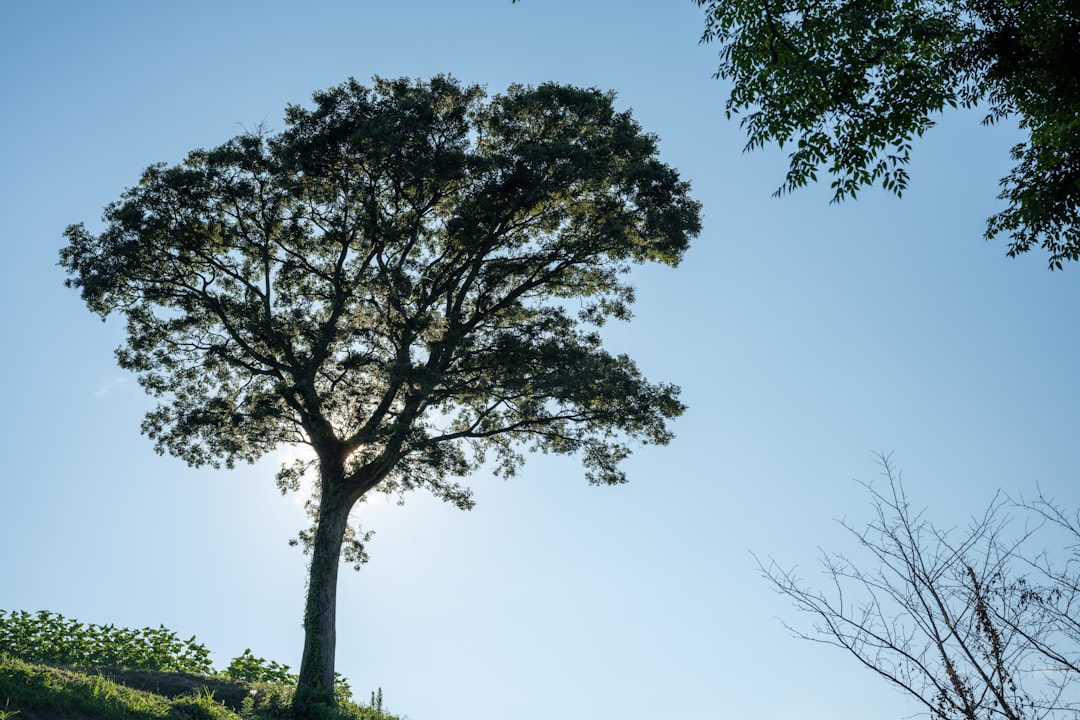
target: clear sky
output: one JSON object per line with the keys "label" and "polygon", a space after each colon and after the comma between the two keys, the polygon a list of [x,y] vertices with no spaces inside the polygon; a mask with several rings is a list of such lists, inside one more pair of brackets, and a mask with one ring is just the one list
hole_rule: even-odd
{"label": "clear sky", "polygon": [[261,122],[281,130],[283,108],[350,77],[452,75],[499,92],[511,83],[565,82],[613,90],[646,129],[659,135],[662,158],[688,178],[704,207],[705,229],[681,266],[638,271],[636,319],[606,330],[610,346],[634,356],[651,379],[679,383],[690,411],[675,423],[676,441],[635,454],[625,487],[588,487],[574,461],[537,456],[510,482],[475,476],[476,509],[467,514],[422,495],[364,507],[372,560],[359,574],[344,568],[339,589],[338,667],[361,697],[381,686],[389,709],[415,720],[537,720],[549,718],[828,720],[904,717],[918,708],[839,652],[792,639],[776,618],[800,621],[758,576],[751,552],[799,567],[814,581],[818,546],[843,552],[848,542],[835,519],[869,520],[868,496],[853,480],[877,477],[874,451],[893,452],[913,501],[945,525],[962,524],[1000,489],[1016,494],[1042,490],[1075,509],[1080,350],[1076,322],[1080,266],[1051,273],[1042,254],[1008,260],[1003,243],[981,239],[1017,131],[979,126],[979,112],[950,114],[915,147],[911,188],[902,200],[871,190],[854,203],[830,205],[827,186],[772,199],[786,166],[782,151],[742,153],[745,137],[723,114],[726,85],[712,78],[718,48],[698,45],[704,17],[692,1],[480,0],[391,2],[8,2],[0,3],[0,283],[3,378],[0,609],[56,611],[84,622],[170,628],[207,644],[219,668],[244,650],[298,667],[306,558],[286,543],[306,522],[296,497],[280,497],[272,480],[275,459],[230,471],[198,470],[156,455],[138,425],[151,403],[112,359],[124,328],[89,314],[56,265],[64,226],[81,220],[98,229],[100,213],[153,162],[177,162],[191,149],[216,145]]}

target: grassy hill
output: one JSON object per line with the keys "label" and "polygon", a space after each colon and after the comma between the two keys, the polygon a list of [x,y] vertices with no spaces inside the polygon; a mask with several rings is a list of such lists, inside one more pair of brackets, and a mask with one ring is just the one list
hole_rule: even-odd
{"label": "grassy hill", "polygon": [[[256,657],[247,651],[221,672],[215,672],[208,661],[209,651],[193,639],[182,641],[165,628],[134,631],[110,626],[84,625],[45,611],[34,613],[0,611],[0,720],[158,720],[293,720],[289,708],[295,680],[288,667]],[[339,678],[337,717],[318,720],[401,720],[383,711],[381,689],[366,705],[353,702],[347,682]]]}

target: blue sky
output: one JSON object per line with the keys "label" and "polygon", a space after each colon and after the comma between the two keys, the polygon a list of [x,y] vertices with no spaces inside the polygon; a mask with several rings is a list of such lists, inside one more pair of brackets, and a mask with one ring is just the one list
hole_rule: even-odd
{"label": "blue sky", "polygon": [[670,447],[642,449],[628,465],[629,485],[589,488],[574,461],[535,456],[511,482],[475,476],[476,509],[466,514],[419,494],[402,506],[373,502],[361,514],[375,533],[368,566],[340,580],[338,667],[361,697],[381,686],[389,708],[414,720],[582,718],[900,718],[918,708],[839,652],[794,640],[776,618],[800,621],[758,576],[751,552],[799,567],[813,581],[818,546],[843,552],[849,544],[836,518],[859,524],[871,516],[866,493],[853,481],[877,478],[874,451],[893,452],[913,501],[944,525],[962,524],[999,490],[1028,495],[1037,487],[1076,508],[1075,429],[1079,425],[1078,267],[1050,273],[1041,253],[1009,260],[1003,243],[981,239],[1017,131],[979,126],[979,111],[952,113],[915,146],[911,187],[902,200],[871,190],[854,202],[830,206],[827,186],[772,199],[786,165],[780,150],[742,154],[745,137],[722,113],[726,86],[713,78],[717,48],[697,44],[704,20],[694,3],[561,0],[418,2],[342,2],[32,3],[0,3],[0,226],[4,401],[2,609],[56,611],[85,622],[168,627],[209,645],[219,668],[244,650],[297,667],[306,558],[286,543],[306,521],[295,497],[280,497],[272,481],[275,458],[233,471],[198,470],[156,455],[138,425],[151,403],[112,360],[123,325],[99,322],[64,285],[56,260],[66,224],[96,219],[151,162],[177,162],[191,149],[216,145],[260,122],[281,129],[283,108],[344,79],[449,74],[499,92],[510,84],[555,81],[612,89],[646,129],[659,135],[662,158],[688,178],[704,207],[705,229],[679,269],[644,268],[634,276],[639,297],[633,322],[605,329],[610,347],[633,355],[651,379],[679,383],[689,408]]}

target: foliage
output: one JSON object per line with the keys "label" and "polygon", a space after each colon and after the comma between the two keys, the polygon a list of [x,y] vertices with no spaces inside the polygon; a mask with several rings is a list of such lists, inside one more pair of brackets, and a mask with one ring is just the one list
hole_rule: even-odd
{"label": "foliage", "polygon": [[[186,641],[176,640],[176,634],[162,626],[155,630],[147,628],[138,631],[107,625],[84,624],[49,611],[28,612],[0,610],[0,653],[32,663],[98,668],[121,668],[207,675],[212,672],[208,649],[195,641],[195,636]],[[265,685],[296,685],[297,676],[289,672],[289,666],[255,656],[250,649],[233,659],[220,675],[235,682]],[[347,679],[335,673],[335,693],[340,703],[352,701],[352,691]]]}
{"label": "foliage", "polygon": [[[298,681],[298,675],[289,672],[290,666],[254,656],[250,649],[245,649],[243,654],[233,659],[223,672],[223,676],[238,682],[263,683],[274,685],[294,686]],[[339,673],[335,673],[335,695],[339,704],[352,701],[352,691],[348,680]],[[374,706],[376,695],[372,694],[372,702]],[[378,697],[381,706],[381,688]]]}
{"label": "foliage", "polygon": [[[136,689],[93,672],[58,668],[47,665],[29,663],[0,653],[0,694],[9,699],[4,711],[10,718],[23,711],[35,718],[50,719],[94,718],[98,720],[154,720],[161,718],[178,720],[294,720],[290,704],[293,694],[288,686],[253,684],[250,692],[242,693],[242,700],[236,703],[219,700],[219,695],[204,687],[178,695],[164,695],[158,692]],[[348,701],[342,701],[330,720],[397,720],[396,716]],[[164,681],[169,673],[159,673]]]}
{"label": "foliage", "polygon": [[208,673],[212,670],[208,650],[192,637],[185,641],[178,638],[176,633],[165,628],[134,630],[107,625],[84,624],[47,611],[30,612],[0,610],[0,652],[32,662],[60,665],[107,666],[179,672]]}
{"label": "foliage", "polygon": [[263,658],[254,656],[250,649],[245,649],[242,655],[233,659],[223,672],[224,676],[232,680],[242,682],[259,682],[289,684],[295,683],[297,677],[289,672],[289,666],[280,664],[274,661],[268,661]]}
{"label": "foliage", "polygon": [[609,319],[628,319],[635,292],[624,277],[636,263],[676,264],[700,228],[699,207],[675,171],[657,160],[657,138],[643,132],[628,112],[615,112],[612,94],[560,85],[516,86],[488,100],[481,89],[439,76],[427,82],[377,79],[371,89],[351,81],[314,95],[314,108],[288,107],[283,133],[246,133],[217,148],[192,152],[180,166],[150,166],[138,185],[105,210],[105,231],[95,235],[79,224],[68,227],[60,261],[92,312],[125,316],[128,340],[116,357],[161,404],[142,423],[158,448],[197,466],[253,461],[282,444],[304,444],[314,450],[315,462],[283,468],[277,479],[283,490],[296,489],[305,471],[317,476],[312,529],[300,535],[311,555],[298,700],[332,701],[337,566],[341,557],[361,564],[368,535],[349,525],[349,511],[371,489],[401,494],[421,487],[462,508],[472,507],[471,492],[457,482],[492,456],[501,475],[512,475],[523,462],[522,448],[580,456],[590,483],[624,483],[622,463],[635,444],[665,444],[672,436],[666,423],[683,412],[675,385],[647,382],[630,357],[606,352],[596,328]]}
{"label": "foliage", "polygon": [[[876,518],[863,529],[848,528],[871,563],[863,566],[842,555],[824,555],[823,566],[833,592],[810,589],[792,570],[782,570],[774,562],[761,568],[768,581],[800,610],[814,616],[813,632],[795,631],[796,636],[843,648],[865,666],[920,702],[927,715],[944,720],[1037,720],[1075,717],[1080,708],[1080,627],[1074,610],[1080,599],[1080,582],[1076,562],[1080,557],[1080,515],[1069,516],[1043,497],[1032,503],[1015,505],[998,497],[963,531],[941,531],[912,508],[888,456],[881,457],[887,487],[880,491],[869,486]],[[1054,564],[1063,558],[1042,550],[1024,552],[1037,532],[1042,537],[1051,530],[1063,535],[1064,565]],[[1010,508],[1028,513],[1039,524],[1011,532]]]}
{"label": "foliage", "polygon": [[878,184],[900,196],[908,183],[907,167],[913,140],[934,124],[933,117],[945,108],[988,103],[987,124],[1015,115],[1029,138],[1011,151],[1017,164],[1001,184],[1008,207],[988,220],[986,238],[1010,234],[1010,256],[1040,245],[1048,251],[1052,268],[1080,256],[1080,5],[1076,0],[765,0],[695,0],[708,12],[703,41],[720,44],[720,64],[716,76],[732,82],[727,115],[746,113],[741,121],[749,136],[747,150],[775,142],[782,146],[793,144],[787,176],[778,194],[813,182],[823,167],[833,178],[834,201],[855,196],[860,188]]}
{"label": "foliage", "polygon": [[[186,720],[292,720],[291,704],[296,676],[287,674],[288,666],[254,657],[249,650],[231,662],[229,670],[219,676],[205,675],[198,669],[169,670],[179,666],[178,657],[164,651],[153,663],[138,665],[129,662],[125,670],[117,669],[116,658],[142,657],[140,634],[115,629],[111,626],[82,625],[53,613],[2,612],[2,636],[6,645],[0,649],[0,697],[7,699],[0,717],[13,717],[25,710],[37,718],[95,717],[105,720],[167,718]],[[348,683],[338,675],[338,708],[326,716],[331,720],[397,720],[382,710],[382,692],[372,693],[372,706],[353,703]],[[114,638],[119,645],[111,655],[89,652],[107,638]],[[54,648],[50,653],[36,652],[37,647]]]}
{"label": "foliage", "polygon": [[468,494],[444,478],[471,471],[464,449],[491,447],[508,473],[521,462],[508,443],[515,438],[554,452],[581,452],[595,483],[622,482],[616,464],[626,450],[607,438],[617,430],[657,443],[670,438],[661,421],[681,411],[672,386],[645,384],[628,358],[608,356],[595,333],[583,333],[565,306],[573,300],[585,325],[628,316],[634,290],[619,279],[635,261],[677,262],[698,227],[698,207],[675,172],[654,159],[657,143],[624,113],[614,113],[611,94],[554,85],[515,88],[484,105],[480,89],[438,77],[429,84],[378,80],[373,91],[352,82],[315,95],[317,110],[290,107],[286,133],[243,135],[214,150],[193,152],[180,167],[152,166],[122,200],[105,209],[106,230],[97,236],[78,225],[69,227],[61,262],[93,312],[127,316],[129,338],[117,357],[150,393],[165,400],[143,423],[159,449],[196,465],[253,461],[281,443],[302,443],[348,455],[350,476],[376,474],[384,489],[424,487],[457,504],[469,505]]}
{"label": "foliage", "polygon": [[0,692],[19,708],[73,715],[83,714],[108,720],[148,720],[165,717],[170,709],[168,702],[158,696],[124,687],[99,676],[37,665],[0,654]]}

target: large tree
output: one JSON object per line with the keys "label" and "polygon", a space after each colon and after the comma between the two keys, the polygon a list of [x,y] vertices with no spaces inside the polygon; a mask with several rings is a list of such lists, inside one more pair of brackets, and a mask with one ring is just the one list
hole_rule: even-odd
{"label": "large tree", "polygon": [[748,149],[772,143],[791,147],[789,171],[778,193],[789,191],[816,180],[819,170],[831,174],[835,200],[856,196],[858,189],[878,184],[900,195],[908,183],[907,166],[913,140],[934,124],[934,116],[948,106],[986,104],[988,124],[1014,115],[1028,139],[1013,148],[1014,169],[1001,182],[1006,208],[989,219],[985,237],[1010,235],[1010,256],[1040,245],[1048,251],[1052,269],[1080,255],[1080,0],[694,0],[708,12],[703,41],[720,44],[720,65],[716,75],[731,82],[727,114],[745,113],[741,122],[749,135]]}
{"label": "large tree", "polygon": [[[672,437],[666,422],[683,411],[676,386],[646,381],[630,357],[606,352],[596,328],[609,318],[628,319],[634,293],[625,276],[634,264],[651,261],[675,266],[700,227],[699,208],[674,170],[657,159],[657,142],[625,112],[615,112],[612,94],[560,85],[516,86],[489,100],[479,88],[439,76],[427,82],[377,79],[371,89],[351,81],[314,95],[314,107],[289,106],[282,133],[247,132],[214,149],[193,151],[179,166],[154,165],[105,214],[101,233],[71,225],[60,261],[92,312],[125,316],[128,336],[116,357],[160,403],[142,425],[157,447],[196,466],[250,462],[283,445],[302,444],[314,451],[317,480],[309,542],[310,572],[304,621],[305,638],[296,703],[303,707],[333,703],[336,579],[342,553],[363,559],[362,539],[350,522],[350,511],[367,492],[425,489],[463,508],[471,507],[470,491],[456,482],[489,458],[504,475],[521,465],[523,448],[581,456],[589,482],[608,485],[626,481],[620,463],[637,443],[665,444]],[[283,487],[295,486],[303,468],[285,467],[278,477]]]}

